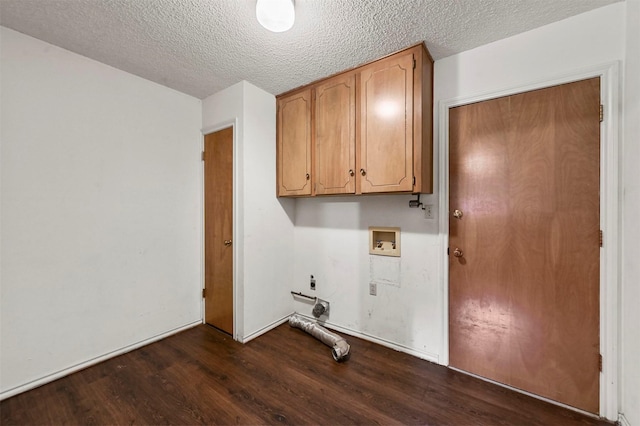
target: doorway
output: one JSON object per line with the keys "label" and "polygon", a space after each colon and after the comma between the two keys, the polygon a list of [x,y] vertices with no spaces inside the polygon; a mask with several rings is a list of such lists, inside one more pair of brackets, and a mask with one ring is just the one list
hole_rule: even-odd
{"label": "doorway", "polygon": [[600,342],[599,282],[600,248],[600,79],[596,77],[580,81],[452,108],[449,114],[449,364],[453,367],[594,413],[599,412]]}
{"label": "doorway", "polygon": [[234,327],[233,256],[233,127],[230,127],[205,135],[203,156],[204,166],[204,203],[205,285],[203,295],[205,306],[205,322],[233,336]]}

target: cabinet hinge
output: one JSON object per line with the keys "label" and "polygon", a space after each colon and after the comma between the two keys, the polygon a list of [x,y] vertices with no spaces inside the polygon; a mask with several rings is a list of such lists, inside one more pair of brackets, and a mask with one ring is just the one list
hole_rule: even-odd
{"label": "cabinet hinge", "polygon": [[417,64],[416,61],[415,56],[413,59],[413,69],[416,69]]}
{"label": "cabinet hinge", "polygon": [[603,237],[603,232],[601,229],[599,232],[599,243],[600,247],[603,247],[604,238]]}
{"label": "cabinet hinge", "polygon": [[206,290],[204,287],[202,290],[202,298],[205,298],[206,296]]}
{"label": "cabinet hinge", "polygon": [[202,151],[201,156],[201,160],[204,161],[205,161],[205,153],[206,152]]}
{"label": "cabinet hinge", "polygon": [[604,106],[601,104],[599,108],[599,121],[602,122],[604,121]]}
{"label": "cabinet hinge", "polygon": [[602,372],[603,370],[603,358],[601,354],[599,354],[599,359],[598,363],[599,371]]}
{"label": "cabinet hinge", "polygon": [[450,249],[448,247],[447,249],[447,255],[449,255],[449,253]]}
{"label": "cabinet hinge", "polygon": [[417,185],[416,184],[416,178],[417,177],[413,176],[413,186]]}

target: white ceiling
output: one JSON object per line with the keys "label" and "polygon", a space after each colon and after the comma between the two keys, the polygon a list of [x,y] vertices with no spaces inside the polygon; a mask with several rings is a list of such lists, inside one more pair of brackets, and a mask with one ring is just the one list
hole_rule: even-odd
{"label": "white ceiling", "polygon": [[296,22],[290,32],[271,33],[260,26],[255,17],[255,0],[0,0],[0,24],[96,60],[199,98],[204,98],[241,80],[246,80],[274,95],[424,41],[435,60],[621,0],[295,0]]}

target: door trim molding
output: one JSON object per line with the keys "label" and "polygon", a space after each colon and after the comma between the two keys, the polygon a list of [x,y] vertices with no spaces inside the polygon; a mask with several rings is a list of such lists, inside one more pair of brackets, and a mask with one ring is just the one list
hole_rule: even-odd
{"label": "door trim molding", "polygon": [[601,103],[605,105],[603,122],[601,123],[600,154],[600,166],[601,170],[600,183],[600,223],[605,237],[600,259],[600,346],[603,359],[603,370],[600,375],[600,415],[612,421],[618,420],[618,375],[619,332],[618,328],[621,264],[619,256],[620,252],[621,199],[620,192],[620,148],[619,133],[621,117],[619,113],[620,90],[619,77],[620,67],[619,60],[576,70],[570,73],[558,75],[521,85],[484,93],[441,100],[438,105],[439,141],[439,150],[438,157],[440,237],[441,256],[440,279],[444,286],[443,291],[442,353],[439,359],[440,365],[449,366],[449,304],[448,300],[449,286],[448,257],[446,253],[448,245],[449,219],[448,215],[449,193],[449,109],[455,107],[595,77],[601,77]]}
{"label": "door trim molding", "polygon": [[[243,318],[243,305],[239,295],[243,293],[238,290],[243,283],[242,276],[242,249],[241,229],[237,215],[239,198],[238,193],[238,175],[240,168],[238,150],[238,137],[239,127],[237,118],[232,118],[201,129],[202,136],[201,141],[201,151],[204,151],[205,136],[230,127],[233,129],[233,173],[232,177],[233,183],[233,229],[232,234],[233,246],[233,335],[233,339],[241,342],[243,333],[239,330],[241,321],[239,319]],[[201,226],[200,239],[201,258],[200,261],[200,271],[201,289],[205,289],[205,248],[204,231],[205,227],[204,202],[204,163],[201,161],[200,174],[200,191],[201,197],[200,222]],[[201,321],[205,324],[205,314],[204,297],[201,300]]]}

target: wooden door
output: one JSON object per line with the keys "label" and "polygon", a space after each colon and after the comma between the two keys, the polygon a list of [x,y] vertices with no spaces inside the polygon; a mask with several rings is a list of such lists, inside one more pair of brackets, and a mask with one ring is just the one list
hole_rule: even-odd
{"label": "wooden door", "polygon": [[414,55],[410,53],[385,59],[364,67],[359,75],[360,101],[359,169],[360,193],[390,192],[411,192],[413,188],[413,80]]}
{"label": "wooden door", "polygon": [[463,370],[594,413],[599,410],[599,140],[599,78],[582,81],[450,109],[449,300],[450,366]]}
{"label": "wooden door", "polygon": [[314,95],[314,156],[315,160],[314,177],[315,194],[338,194],[355,193],[355,143],[356,133],[355,110],[356,106],[355,91],[355,74],[338,75],[316,87]]}
{"label": "wooden door", "polygon": [[311,183],[311,89],[305,90],[277,99],[277,196],[294,196],[311,195],[312,188]]}
{"label": "wooden door", "polygon": [[204,166],[205,238],[205,322],[233,335],[233,199],[233,128],[227,128],[205,136]]}

